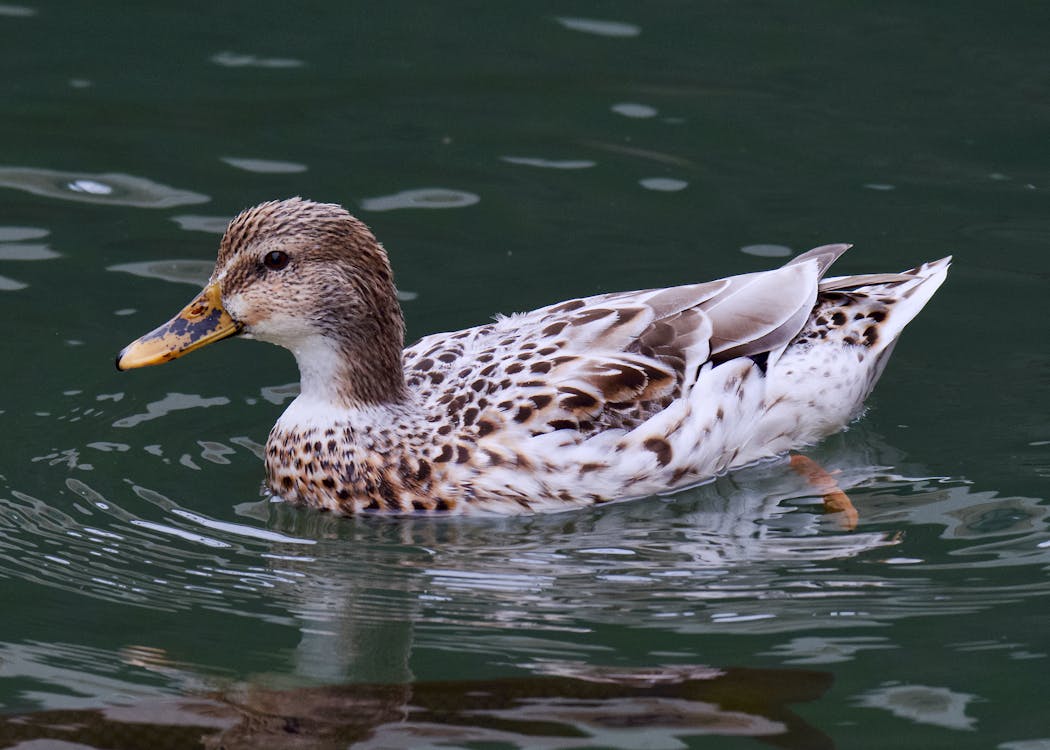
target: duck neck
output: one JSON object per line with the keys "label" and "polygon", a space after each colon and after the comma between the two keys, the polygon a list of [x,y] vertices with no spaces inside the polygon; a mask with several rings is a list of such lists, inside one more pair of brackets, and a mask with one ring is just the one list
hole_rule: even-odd
{"label": "duck neck", "polygon": [[401,355],[400,340],[391,341],[389,337],[360,337],[356,340],[336,339],[321,335],[305,338],[292,349],[300,371],[300,389],[303,399],[339,409],[349,409],[402,403],[406,397]]}

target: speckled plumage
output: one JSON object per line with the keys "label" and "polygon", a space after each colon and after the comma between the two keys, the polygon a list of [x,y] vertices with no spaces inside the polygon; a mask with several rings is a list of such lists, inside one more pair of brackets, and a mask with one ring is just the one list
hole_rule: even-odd
{"label": "speckled plumage", "polygon": [[[267,442],[266,465],[269,488],[289,501],[340,512],[380,511],[553,510],[647,494],[686,485],[811,442],[842,428],[856,414],[878,377],[898,335],[944,281],[950,258],[900,273],[821,279],[827,268],[849,245],[830,245],[807,252],[778,269],[674,288],[603,295],[564,302],[463,331],[429,335],[402,352],[403,324],[386,255],[368,229],[338,206],[293,200],[264,204],[240,214],[226,231],[213,280],[221,289],[222,305],[246,335],[286,346],[297,356],[303,391],[276,423]],[[276,248],[289,256],[287,269],[269,271],[259,259]]]}

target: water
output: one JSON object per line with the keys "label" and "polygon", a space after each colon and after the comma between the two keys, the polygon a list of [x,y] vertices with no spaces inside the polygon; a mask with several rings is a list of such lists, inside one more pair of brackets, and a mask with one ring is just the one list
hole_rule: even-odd
{"label": "water", "polygon": [[[1,5],[0,297],[8,316],[0,421],[6,431],[0,474],[0,737],[4,748],[46,739],[96,746],[286,746],[290,735],[318,747],[868,747],[1044,749],[1050,742],[1045,706],[1049,549],[1050,353],[1042,333],[1050,238],[1045,44],[1050,13],[1042,4],[728,3],[438,4],[407,2],[355,8],[326,3],[157,7],[39,2]],[[345,204],[371,225],[390,251],[412,338],[578,295],[702,280],[767,267],[814,244],[854,241],[841,272],[890,271],[953,252],[957,260],[946,285],[905,334],[863,420],[808,453],[838,475],[861,517],[852,533],[821,512],[820,498],[781,462],[751,469],[688,492],[555,516],[505,519],[335,519],[262,500],[259,446],[296,385],[289,355],[254,342],[230,341],[162,368],[117,374],[114,353],[188,302],[209,269],[224,221],[248,204],[296,194]]]}

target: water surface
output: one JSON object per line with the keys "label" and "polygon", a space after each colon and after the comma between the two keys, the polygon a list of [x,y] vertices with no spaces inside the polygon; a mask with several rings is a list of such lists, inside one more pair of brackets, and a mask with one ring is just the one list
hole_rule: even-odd
{"label": "water surface", "polygon": [[[1050,746],[1045,704],[1050,546],[1048,523],[1050,353],[1041,330],[1050,263],[1047,9],[1038,4],[767,3],[397,4],[355,7],[328,3],[149,7],[39,2],[1,5],[0,297],[9,312],[0,423],[7,430],[0,470],[0,746],[50,739],[104,748],[155,744],[278,747],[290,728],[319,747],[880,747],[1040,749]],[[391,253],[411,339],[573,296],[702,280],[769,267],[818,243],[853,241],[841,272],[890,271],[951,253],[957,258],[948,282],[905,334],[864,418],[807,454],[835,472],[861,517],[847,532],[785,462],[768,463],[679,494],[551,516],[504,519],[339,519],[271,503],[261,496],[260,444],[297,387],[292,357],[256,342],[230,341],[162,368],[117,374],[114,353],[188,302],[210,267],[224,223],[246,205],[291,194],[343,203],[370,224]]]}

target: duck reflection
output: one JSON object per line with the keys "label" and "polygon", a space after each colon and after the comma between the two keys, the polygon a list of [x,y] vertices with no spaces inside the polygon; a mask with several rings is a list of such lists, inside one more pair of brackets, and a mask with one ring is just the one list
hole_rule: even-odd
{"label": "duck reflection", "polygon": [[[280,584],[270,595],[284,599],[283,609],[299,621],[299,642],[288,657],[296,678],[313,683],[412,682],[413,653],[436,653],[460,662],[460,674],[476,661],[506,661],[535,672],[548,670],[544,660],[554,655],[594,659],[588,648],[602,644],[605,627],[650,627],[687,633],[792,629],[813,618],[813,590],[824,598],[856,595],[856,578],[838,583],[828,572],[808,574],[805,569],[899,543],[896,531],[843,533],[821,514],[822,498],[806,481],[781,462],[669,497],[623,503],[597,510],[524,518],[340,517],[292,509],[284,503],[242,506],[242,514],[265,515],[271,532],[318,541],[304,557],[302,547],[275,545],[267,559]],[[872,472],[839,471],[844,489],[865,482]],[[557,712],[532,705],[531,711],[552,715]],[[626,718],[632,714],[622,705],[616,710]]]}
{"label": "duck reflection", "polygon": [[[596,510],[526,518],[336,517],[273,503],[242,508],[243,513],[267,512],[270,529],[286,536],[318,540],[305,559],[294,546],[276,546],[270,564],[283,582],[273,594],[286,598],[285,608],[301,622],[300,641],[293,658],[298,677],[327,682],[411,679],[408,652],[419,646],[457,652],[464,638],[494,653],[520,657],[523,634],[548,642],[570,640],[607,626],[652,627],[683,632],[708,632],[727,629],[790,630],[812,619],[816,596],[825,602],[838,595],[852,599],[865,587],[861,575],[842,580],[824,564],[900,543],[897,530],[843,533],[821,513],[822,496],[782,461],[669,497],[622,503]],[[844,490],[870,480],[873,470],[837,470]]]}
{"label": "duck reflection", "polygon": [[54,710],[0,718],[0,746],[45,740],[60,741],[98,750],[151,747],[251,749],[287,748],[469,748],[481,744],[511,748],[682,748],[687,738],[703,736],[744,736],[778,748],[833,748],[832,740],[790,710],[792,704],[814,700],[823,695],[833,681],[828,673],[803,670],[716,669],[685,665],[647,670],[617,670],[565,663],[550,668],[551,674],[509,679],[335,686],[277,690],[246,687],[194,698],[164,700],[93,710]]}

